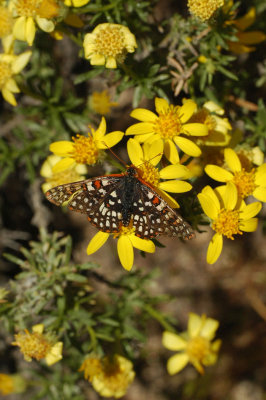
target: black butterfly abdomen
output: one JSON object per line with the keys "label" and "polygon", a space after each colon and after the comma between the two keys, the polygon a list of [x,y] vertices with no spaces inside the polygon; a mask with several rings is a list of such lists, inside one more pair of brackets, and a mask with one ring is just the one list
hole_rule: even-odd
{"label": "black butterfly abdomen", "polygon": [[123,226],[128,226],[130,222],[133,209],[133,204],[135,196],[135,191],[137,182],[138,182],[136,178],[130,175],[124,177],[124,184],[122,190],[122,218]]}

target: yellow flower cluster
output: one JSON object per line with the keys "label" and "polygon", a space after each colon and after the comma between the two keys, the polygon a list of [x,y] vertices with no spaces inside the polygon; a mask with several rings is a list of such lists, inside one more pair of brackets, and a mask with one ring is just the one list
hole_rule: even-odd
{"label": "yellow flower cluster", "polygon": [[224,0],[188,0],[188,7],[191,13],[202,20],[203,21],[205,21],[211,18],[211,17],[215,12],[218,9],[224,5]]}
{"label": "yellow flower cluster", "polygon": [[116,354],[112,356],[102,358],[102,359],[90,357],[86,359],[80,367],[79,371],[84,371],[84,377],[91,382],[92,386],[102,397],[109,397],[120,398],[125,395],[126,392],[129,385],[133,382],[135,375],[131,361],[120,355]]}

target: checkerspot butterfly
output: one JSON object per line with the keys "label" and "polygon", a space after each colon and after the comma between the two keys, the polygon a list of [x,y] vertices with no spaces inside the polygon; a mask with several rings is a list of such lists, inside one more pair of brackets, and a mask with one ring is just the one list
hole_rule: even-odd
{"label": "checkerspot butterfly", "polygon": [[186,239],[192,238],[194,234],[190,226],[177,212],[173,210],[163,198],[156,192],[154,188],[144,181],[138,174],[138,169],[131,164],[124,173],[97,177],[77,182],[61,185],[51,189],[45,194],[49,201],[57,205],[62,205],[66,202],[69,209],[75,211],[87,214],[89,221],[100,230],[104,232],[118,233],[122,226],[131,226],[135,228],[135,235],[141,238],[150,239],[160,235],[176,236]]}

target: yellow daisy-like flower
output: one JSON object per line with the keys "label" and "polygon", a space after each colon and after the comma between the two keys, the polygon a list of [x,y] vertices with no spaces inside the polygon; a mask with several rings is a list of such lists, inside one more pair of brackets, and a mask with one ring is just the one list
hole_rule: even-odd
{"label": "yellow daisy-like flower", "polygon": [[87,167],[83,164],[73,164],[68,168],[62,171],[58,172],[53,172],[53,168],[58,162],[62,160],[62,158],[58,156],[54,155],[49,155],[43,164],[40,171],[40,175],[45,178],[45,183],[41,185],[44,193],[48,191],[49,189],[63,184],[80,181],[85,179],[85,175],[87,172]]}
{"label": "yellow daisy-like flower", "polygon": [[189,123],[188,121],[192,116],[197,106],[195,102],[191,100],[187,100],[182,106],[169,105],[165,99],[159,98],[155,98],[155,107],[158,115],[146,109],[138,108],[132,111],[130,115],[142,122],[133,125],[128,128],[125,135],[136,135],[135,139],[142,143],[148,141],[149,144],[159,139],[162,139],[164,143],[164,153],[167,159],[173,164],[177,164],[179,161],[179,155],[176,146],[177,146],[186,154],[196,157],[201,154],[201,150],[193,141],[180,135],[195,136],[204,136],[208,134],[208,129],[203,123]]}
{"label": "yellow daisy-like flower", "polygon": [[100,125],[96,131],[92,128],[87,137],[80,135],[72,138],[74,142],[68,141],[59,141],[55,142],[50,145],[50,151],[56,155],[64,158],[53,167],[53,172],[59,172],[69,168],[75,164],[84,164],[93,165],[98,161],[103,153],[102,150],[113,147],[115,145],[123,138],[124,133],[120,131],[116,131],[106,134],[106,122],[104,117],[102,117]]}
{"label": "yellow daisy-like flower", "polygon": [[214,14],[216,10],[224,5],[224,0],[188,0],[188,7],[190,12],[203,21],[210,19],[213,14]]}
{"label": "yellow daisy-like flower", "polygon": [[75,8],[81,7],[89,3],[91,1],[89,0],[64,0],[64,4],[69,7],[77,7]]}
{"label": "yellow daisy-like flower", "polygon": [[127,146],[128,154],[131,161],[137,168],[139,177],[149,184],[168,202],[171,207],[179,207],[178,203],[170,196],[165,192],[180,193],[186,192],[192,189],[192,185],[181,180],[190,177],[190,172],[186,166],[180,164],[170,165],[159,170],[156,166],[161,160],[163,153],[163,140],[161,139],[154,141],[150,144],[146,142],[142,148],[138,141],[134,139],[128,139]]}
{"label": "yellow daisy-like flower", "polygon": [[192,116],[189,122],[197,122],[202,123],[206,126],[208,130],[208,134],[202,137],[195,140],[199,146],[227,146],[231,138],[229,132],[232,128],[227,118],[220,117],[225,113],[223,109],[215,103],[211,101],[207,101],[209,102],[204,103],[202,108],[197,110]]}
{"label": "yellow daisy-like flower", "polygon": [[[250,31],[246,32],[246,29],[250,27],[254,23],[256,19],[256,10],[253,6],[244,16],[240,18],[227,21],[227,24],[231,24],[235,26],[239,32],[235,33],[238,40],[237,42],[233,41],[228,41],[229,50],[237,54],[242,54],[251,52],[257,49],[252,45],[261,43],[266,40],[266,34],[261,31]],[[233,5],[233,1],[229,1],[229,4]]]}
{"label": "yellow daisy-like flower", "polygon": [[28,51],[19,55],[0,53],[0,90],[5,100],[15,107],[17,103],[13,93],[19,93],[20,91],[14,79],[14,75],[15,75],[21,72],[28,62],[30,58],[32,53]]}
{"label": "yellow daisy-like flower", "polygon": [[93,92],[89,99],[89,104],[93,111],[101,115],[106,115],[110,113],[111,109],[111,107],[115,107],[118,106],[118,102],[113,102],[111,101],[109,93],[105,90],[101,92]]}
{"label": "yellow daisy-like flower", "polygon": [[103,359],[87,358],[80,367],[79,371],[84,371],[85,380],[86,378],[91,382],[93,387],[101,396],[119,398],[125,395],[129,385],[133,382],[135,375],[131,361],[117,354],[116,354],[111,357],[104,357]]}
{"label": "yellow daisy-like flower", "polygon": [[244,201],[239,198],[236,187],[232,182],[228,182],[226,185],[218,187],[214,191],[211,187],[207,186],[197,195],[204,212],[212,221],[211,227],[216,232],[212,238],[208,247],[207,256],[207,262],[211,264],[215,263],[219,257],[221,253],[223,245],[223,236],[224,236],[234,241],[233,235],[240,234],[244,232],[252,232],[257,229],[258,219],[253,217],[258,214],[262,206],[260,202],[256,202],[246,205]]}
{"label": "yellow daisy-like flower", "polygon": [[117,63],[123,63],[127,53],[133,53],[137,47],[135,36],[130,31],[128,28],[122,25],[109,23],[98,24],[92,32],[85,35],[83,46],[84,46],[85,58],[90,60],[91,65],[104,65],[108,68],[117,68]]}
{"label": "yellow daisy-like flower", "polygon": [[54,30],[55,26],[54,22],[51,19],[59,15],[59,7],[57,3],[53,0],[10,0],[10,9],[12,10],[15,21],[13,29],[13,34],[16,39],[20,40],[25,41],[31,46],[34,40],[36,32],[36,22],[39,28],[46,32],[51,32]]}
{"label": "yellow daisy-like flower", "polygon": [[7,374],[0,373],[0,394],[4,395],[8,395],[14,393],[21,393],[25,391],[26,387],[26,383],[22,377],[20,375],[16,374],[9,375]]}
{"label": "yellow daisy-like flower", "polygon": [[32,358],[39,360],[44,358],[46,362],[49,366],[54,364],[62,359],[62,353],[63,343],[61,342],[54,343],[54,341],[47,335],[43,335],[44,328],[44,324],[40,324],[32,326],[32,334],[26,328],[25,332],[21,332],[15,335],[15,342],[12,343],[12,345],[20,347],[21,352],[24,354],[24,359],[29,362],[32,361]]}
{"label": "yellow daisy-like flower", "polygon": [[170,358],[167,363],[168,374],[173,375],[181,371],[190,361],[199,373],[203,374],[204,370],[203,366],[208,366],[216,363],[219,349],[221,345],[221,340],[218,339],[213,342],[216,331],[219,326],[219,322],[216,320],[211,318],[207,318],[206,315],[198,316],[197,314],[189,313],[188,330],[179,335],[166,331],[163,334],[162,340],[163,346],[170,350],[180,352]]}
{"label": "yellow daisy-like flower", "polygon": [[266,202],[266,162],[258,167],[253,169],[249,171],[242,167],[240,160],[236,153],[233,149],[228,148],[224,150],[224,155],[225,161],[230,170],[225,169],[216,165],[207,165],[205,168],[205,172],[213,179],[220,182],[232,182],[236,186],[239,196],[243,199],[251,195],[252,195],[257,199],[261,201]]}
{"label": "yellow daisy-like flower", "polygon": [[[135,235],[135,228],[132,227],[132,224],[126,227],[121,225],[119,232],[112,234],[114,238],[118,238],[117,243],[117,251],[122,267],[128,271],[132,270],[134,259],[134,253],[133,249],[134,247],[142,251],[153,253],[155,252],[155,245],[151,240],[145,239],[140,238]],[[87,248],[87,254],[90,255],[97,251],[101,247],[102,247],[109,237],[111,233],[99,231],[91,240]]]}

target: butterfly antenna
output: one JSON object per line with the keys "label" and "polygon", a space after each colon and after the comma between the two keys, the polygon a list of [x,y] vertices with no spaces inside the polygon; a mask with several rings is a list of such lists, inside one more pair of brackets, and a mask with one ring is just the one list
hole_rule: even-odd
{"label": "butterfly antenna", "polygon": [[103,140],[102,142],[106,147],[112,154],[115,158],[119,160],[119,162],[127,168],[128,167],[126,163],[110,148]]}

